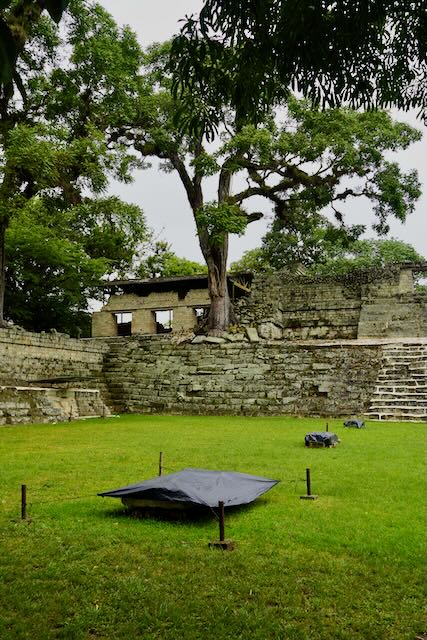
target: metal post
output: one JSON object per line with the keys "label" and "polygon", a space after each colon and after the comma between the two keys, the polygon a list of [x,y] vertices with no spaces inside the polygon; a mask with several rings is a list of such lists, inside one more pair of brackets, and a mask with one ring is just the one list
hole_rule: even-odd
{"label": "metal post", "polygon": [[224,503],[223,501],[219,501],[218,505],[219,511],[219,528],[220,542],[224,542],[225,538],[225,534],[224,515]]}
{"label": "metal post", "polygon": [[299,497],[302,499],[309,500],[313,500],[317,499],[318,496],[311,493],[311,477],[310,468],[306,468],[306,483],[307,491],[306,495],[302,496]]}
{"label": "metal post", "polygon": [[310,468],[306,468],[306,477],[307,491],[307,495],[310,496],[311,494],[311,481],[310,472]]}
{"label": "metal post", "polygon": [[27,496],[26,490],[27,488],[25,484],[21,484],[21,519],[24,520],[27,518],[27,500],[26,496]]}
{"label": "metal post", "polygon": [[161,451],[159,455],[159,476],[162,476],[163,466],[163,452]]}

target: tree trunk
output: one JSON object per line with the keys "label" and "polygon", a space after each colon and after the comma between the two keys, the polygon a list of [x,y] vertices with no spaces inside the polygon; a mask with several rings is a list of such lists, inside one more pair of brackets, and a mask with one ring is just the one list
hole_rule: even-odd
{"label": "tree trunk", "polygon": [[7,223],[4,221],[0,223],[0,327],[4,327],[7,326],[4,320],[4,302],[6,281],[5,258],[5,238],[7,226]]}
{"label": "tree trunk", "polygon": [[212,336],[219,336],[228,329],[232,315],[232,310],[231,303],[228,292],[227,277],[228,236],[224,236],[223,241],[219,244],[212,245],[207,234],[199,234],[200,245],[208,267],[208,286],[211,304],[208,321],[208,333]]}

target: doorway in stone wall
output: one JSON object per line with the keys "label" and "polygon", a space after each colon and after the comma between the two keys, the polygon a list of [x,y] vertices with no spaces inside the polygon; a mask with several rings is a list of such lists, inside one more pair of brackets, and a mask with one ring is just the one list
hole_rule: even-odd
{"label": "doorway in stone wall", "polygon": [[128,336],[132,335],[132,313],[128,312],[119,312],[114,314],[116,319],[117,331],[117,336]]}

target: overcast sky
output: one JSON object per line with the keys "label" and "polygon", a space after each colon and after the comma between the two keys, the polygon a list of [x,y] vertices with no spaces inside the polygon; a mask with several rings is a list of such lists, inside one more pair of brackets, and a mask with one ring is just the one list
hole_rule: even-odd
{"label": "overcast sky", "polygon": [[[138,172],[134,183],[130,185],[113,184],[112,190],[125,200],[136,203],[144,210],[148,223],[164,239],[171,243],[173,249],[178,255],[199,261],[203,261],[199,248],[191,212],[187,203],[183,188],[175,175],[159,172],[153,162],[153,168]],[[179,30],[179,21],[187,14],[196,13],[202,5],[202,0],[101,0],[101,4],[111,13],[119,25],[128,24],[137,33],[140,44],[145,47],[153,42],[160,42],[169,38]],[[397,119],[408,122],[423,131],[424,137],[420,142],[413,145],[406,151],[393,156],[404,170],[417,169],[422,183],[423,194],[417,204],[415,212],[409,216],[404,225],[397,221],[392,221],[390,236],[412,244],[422,255],[427,256],[427,129],[414,113],[392,112]],[[230,262],[239,258],[245,250],[259,246],[261,238],[266,229],[267,221],[261,221],[250,224],[244,237],[232,237],[230,245]],[[358,201],[348,206],[349,219],[353,223],[369,223],[372,218],[368,204]]]}

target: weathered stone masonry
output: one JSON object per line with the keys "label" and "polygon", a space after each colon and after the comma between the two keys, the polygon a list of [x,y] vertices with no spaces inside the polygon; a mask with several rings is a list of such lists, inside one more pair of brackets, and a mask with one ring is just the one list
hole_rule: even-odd
{"label": "weathered stone masonry", "polygon": [[[67,420],[71,416],[98,414],[105,411],[102,396],[107,396],[102,372],[104,354],[108,351],[108,345],[101,342],[71,339],[61,334],[36,334],[13,328],[0,330],[0,425],[33,422],[50,422]],[[81,377],[71,384],[53,384],[38,382],[43,379],[62,377]]]}
{"label": "weathered stone masonry", "polygon": [[336,344],[292,344],[282,341],[263,341],[255,344],[246,342],[187,344],[173,344],[169,338],[160,336],[155,338],[135,337],[110,341],[110,351],[106,359],[104,371],[115,410],[145,413],[156,412],[190,414],[299,415],[346,415],[365,412],[368,408],[380,367],[382,354],[380,345]]}
{"label": "weathered stone masonry", "polygon": [[[427,295],[414,292],[412,270],[395,267],[380,277],[374,273],[343,279],[326,278],[316,279],[286,278],[284,274],[254,280],[251,295],[241,299],[237,306],[240,327],[238,332],[221,338],[193,338],[191,332],[84,340],[75,340],[59,334],[32,334],[16,329],[0,329],[0,424],[58,421],[84,415],[104,415],[111,408],[117,411],[152,413],[272,415],[290,414],[330,416],[366,415],[379,418],[427,420]],[[181,303],[190,294],[181,291]],[[71,379],[62,383],[57,380],[62,377]]]}
{"label": "weathered stone masonry", "polygon": [[[289,340],[314,339],[328,340],[333,339],[426,337],[427,333],[427,294],[415,292],[413,272],[417,270],[413,265],[391,265],[386,269],[368,269],[340,276],[291,276],[285,273],[278,273],[268,276],[257,276],[252,283],[252,291],[249,297],[240,299],[236,306],[240,324],[257,327],[260,336],[267,339],[285,339]],[[420,270],[427,271],[427,265],[419,265]]]}

